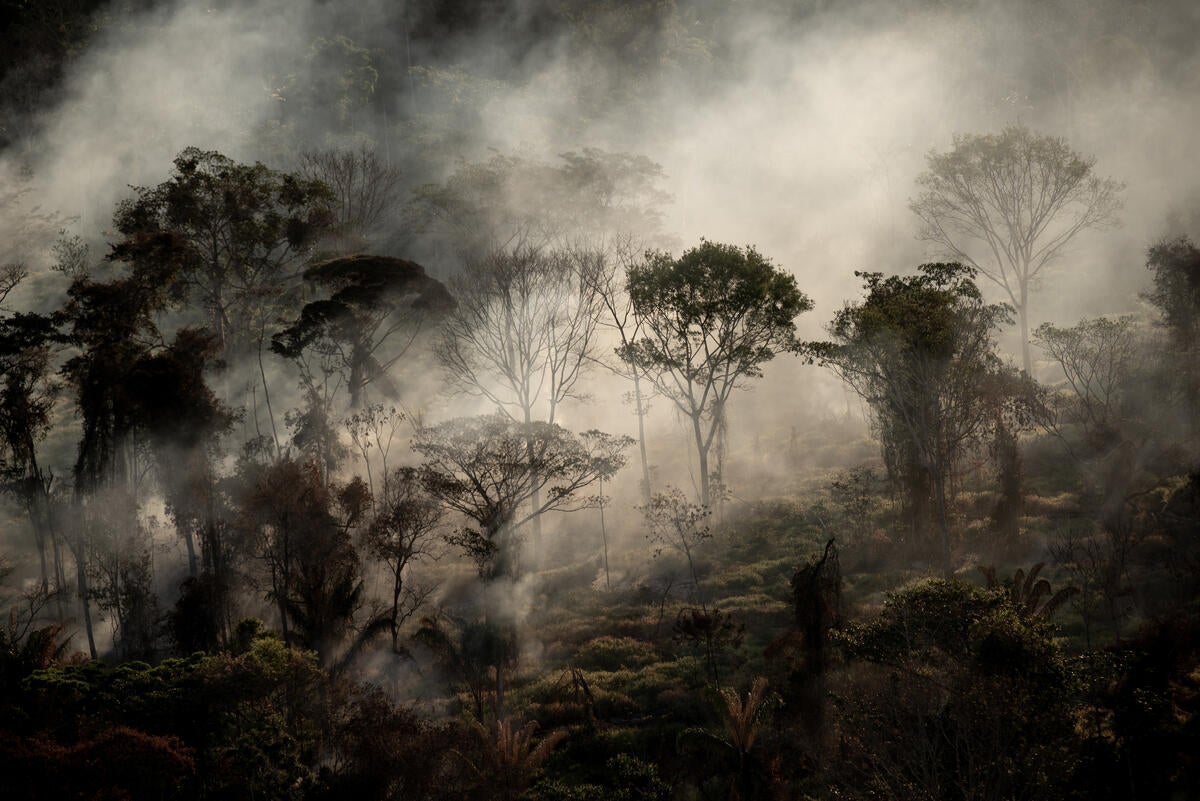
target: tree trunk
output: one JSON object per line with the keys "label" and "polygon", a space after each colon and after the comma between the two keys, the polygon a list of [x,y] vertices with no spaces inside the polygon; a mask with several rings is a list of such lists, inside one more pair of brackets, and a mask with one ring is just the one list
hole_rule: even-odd
{"label": "tree trunk", "polygon": [[935,499],[936,510],[941,538],[941,557],[943,573],[945,577],[949,578],[951,574],[950,541],[946,509],[945,488],[945,482],[943,471],[935,467],[932,471],[934,475]]}
{"label": "tree trunk", "polygon": [[644,505],[649,505],[651,501],[652,491],[648,461],[645,431],[645,413],[640,386],[640,379],[636,368],[633,375],[635,399],[638,421],[638,436],[642,473],[642,496]]}
{"label": "tree trunk", "polygon": [[503,657],[502,655],[497,658],[495,665],[496,680],[495,684],[496,692],[496,698],[495,709],[497,722],[504,719],[504,680]]}
{"label": "tree trunk", "polygon": [[189,574],[190,578],[195,578],[198,573],[197,560],[193,532],[190,526],[185,526],[183,534],[187,551]]}
{"label": "tree trunk", "polygon": [[1026,375],[1032,377],[1032,365],[1029,341],[1028,320],[1027,287],[1023,282],[1020,291],[1020,305],[1017,311],[1019,320],[1022,350],[1022,358],[1023,368]]}
{"label": "tree trunk", "polygon": [[397,570],[394,575],[393,594],[391,613],[391,629],[392,649],[393,653],[399,653],[398,642],[399,629],[398,631],[399,601],[402,592],[403,584],[402,571]]}
{"label": "tree trunk", "polygon": [[88,641],[90,658],[97,659],[97,653],[90,611],[89,590],[85,567],[86,563],[84,537],[81,528],[77,535],[76,555],[77,578],[77,589],[80,601],[86,636]]}
{"label": "tree trunk", "polygon": [[278,609],[280,616],[281,635],[285,645],[289,644],[290,639],[289,632],[285,598],[282,595],[278,600]]}
{"label": "tree trunk", "polygon": [[698,467],[700,474],[700,499],[703,506],[710,506],[710,493],[708,469],[708,450],[700,426],[700,419],[698,415],[692,417],[693,429],[698,455]]}
{"label": "tree trunk", "polygon": [[[540,507],[540,500],[539,475],[534,466],[536,459],[533,440],[528,440],[527,450],[530,467],[530,482],[531,490],[530,503],[533,516],[530,521],[532,528],[530,547],[532,567],[536,571],[541,567],[542,533],[541,515],[536,512]],[[524,410],[524,419],[527,426],[532,423],[532,410],[527,406]]]}
{"label": "tree trunk", "polygon": [[46,552],[47,547],[46,536],[42,523],[31,504],[30,515],[33,520],[34,533],[39,556],[40,568],[41,590],[44,595],[49,592],[49,586],[48,566]]}
{"label": "tree trunk", "polygon": [[611,590],[611,584],[609,568],[609,560],[607,534],[605,522],[603,488],[603,479],[601,478],[599,482],[599,506],[601,530],[602,534],[604,563],[606,583],[606,590]]}
{"label": "tree trunk", "polygon": [[348,380],[349,400],[351,412],[361,410],[363,403],[363,391],[365,387],[365,369],[367,354],[357,344],[352,350],[350,368]]}

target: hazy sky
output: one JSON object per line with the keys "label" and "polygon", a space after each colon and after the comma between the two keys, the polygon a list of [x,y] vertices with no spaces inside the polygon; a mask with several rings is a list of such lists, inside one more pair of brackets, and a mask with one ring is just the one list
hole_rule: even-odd
{"label": "hazy sky", "polygon": [[[826,11],[784,14],[787,3],[680,3],[657,32],[632,25],[624,36],[646,40],[634,50],[584,46],[563,27],[534,30],[545,3],[500,4],[507,10],[455,40],[418,42],[414,65],[464,71],[456,105],[428,79],[416,95],[381,107],[412,107],[429,116],[468,109],[477,126],[453,147],[468,160],[518,150],[546,159],[587,146],[641,153],[662,164],[673,200],[665,227],[685,245],[708,239],[752,244],[794,274],[817,306],[798,321],[805,335],[817,336],[837,308],[860,291],[853,270],[905,271],[934,254],[914,238],[916,220],[906,207],[929,149],[948,149],[954,133],[995,131],[1015,123],[1067,138],[1080,152],[1096,155],[1098,172],[1128,182],[1123,226],[1117,231],[1084,233],[1031,301],[1031,323],[1135,310],[1145,280],[1144,248],[1168,232],[1167,218],[1195,219],[1200,179],[1191,165],[1198,120],[1197,85],[1200,57],[1179,32],[1199,29],[1195,3],[1058,3],[862,3],[830,4]],[[315,148],[375,136],[375,147],[389,148],[399,122],[362,111],[349,132],[335,123],[338,108],[298,105],[303,89],[331,81],[327,63],[313,57],[314,43],[337,19],[392,62],[410,58],[405,30],[435,31],[427,3],[406,12],[399,4],[268,0],[216,3],[182,0],[147,14],[113,19],[69,72],[64,102],[44,112],[41,138],[22,157],[31,162],[41,204],[78,219],[73,226],[86,237],[100,239],[128,185],[164,181],[173,155],[189,144],[284,167],[296,140]],[[780,359],[754,396],[736,400],[733,415],[779,414],[774,430],[788,430],[800,389],[806,404],[844,406],[841,390],[830,377]],[[628,410],[599,403],[588,416],[622,427]],[[635,77],[631,58],[647,52],[651,60]],[[408,90],[393,80],[377,91]],[[575,11],[618,7],[582,4]],[[592,21],[615,23],[600,10]]]}

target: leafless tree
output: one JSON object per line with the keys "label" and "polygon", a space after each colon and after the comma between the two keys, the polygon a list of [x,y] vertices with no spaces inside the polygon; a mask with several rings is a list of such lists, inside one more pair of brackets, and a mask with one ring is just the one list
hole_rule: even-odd
{"label": "leafless tree", "polygon": [[1137,340],[1133,317],[1127,316],[1115,319],[1085,319],[1070,328],[1062,328],[1045,323],[1034,331],[1034,340],[1061,368],[1066,380],[1066,386],[1054,400],[1054,431],[1059,434],[1058,426],[1064,423],[1075,423],[1083,429],[1091,445],[1099,447],[1112,442],[1120,422],[1123,393],[1127,387],[1137,348]]}
{"label": "leafless tree", "polygon": [[[636,263],[636,250],[629,238],[612,240],[609,247],[581,252],[579,261],[584,281],[595,294],[600,325],[615,332],[622,348],[628,347],[642,335],[642,319],[635,315],[631,300],[625,288],[625,276],[629,268]],[[645,432],[645,416],[648,411],[649,396],[646,387],[653,393],[653,384],[644,384],[643,370],[634,363],[613,354],[614,358],[597,359],[605,368],[633,383],[632,398],[638,420],[638,438],[642,475],[642,495],[644,504],[650,504],[652,491]]]}
{"label": "leafless tree", "polygon": [[[596,357],[600,299],[580,269],[587,256],[579,251],[553,250],[521,245],[494,252],[451,282],[451,292],[458,304],[445,320],[435,352],[455,389],[484,398],[511,420],[526,424],[541,422],[554,425],[562,402],[582,397],[577,388],[581,376]],[[532,480],[531,508],[541,509],[541,482]],[[535,538],[541,534],[537,515],[533,521]],[[531,449],[530,463],[537,461]]]}
{"label": "leafless tree", "polygon": [[407,580],[410,566],[421,559],[434,558],[438,555],[439,530],[446,509],[424,491],[418,471],[412,468],[399,468],[385,476],[375,515],[365,534],[365,543],[369,552],[383,561],[392,577],[391,600],[389,617],[393,652],[399,652],[399,631],[404,622],[416,612],[432,592],[432,587],[418,585]]}
{"label": "leafless tree", "polygon": [[1077,154],[1063,139],[1040,135],[1020,126],[1007,128],[999,135],[959,135],[948,153],[930,152],[927,157],[928,170],[916,179],[922,191],[909,205],[922,221],[919,237],[942,247],[956,260],[969,264],[1003,290],[1017,312],[1021,332],[1023,367],[1030,374],[1028,294],[1031,288],[1078,234],[1087,229],[1104,229],[1116,226],[1123,184],[1094,174],[1095,158]]}
{"label": "leafless tree", "polygon": [[300,172],[304,177],[325,184],[333,193],[333,209],[336,220],[332,230],[334,249],[339,253],[348,254],[363,251],[385,221],[399,209],[404,190],[403,175],[399,168],[380,159],[375,150],[363,144],[357,151],[332,149],[306,152],[300,155]]}

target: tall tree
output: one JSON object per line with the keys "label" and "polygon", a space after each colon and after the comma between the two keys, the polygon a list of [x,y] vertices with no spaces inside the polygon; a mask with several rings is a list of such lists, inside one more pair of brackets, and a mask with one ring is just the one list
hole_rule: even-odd
{"label": "tall tree", "polygon": [[886,463],[902,472],[909,498],[915,536],[927,522],[922,511],[932,499],[944,570],[950,570],[950,536],[947,509],[947,482],[954,465],[969,444],[985,435],[999,414],[1017,418],[1025,412],[1030,387],[1003,364],[994,351],[994,331],[1011,319],[1009,306],[986,304],[974,279],[975,269],[957,263],[920,265],[917,275],[884,277],[879,273],[855,273],[864,279],[865,299],[840,310],[827,328],[833,340],[806,344],[808,356],[838,373],[870,406],[882,434]]}
{"label": "tall tree", "polygon": [[1063,139],[1036,134],[1023,127],[1010,127],[997,135],[956,135],[952,149],[946,153],[930,152],[927,157],[928,170],[916,179],[923,191],[909,205],[923,222],[918,236],[945,249],[954,259],[970,265],[1002,289],[1016,311],[1020,327],[1023,369],[1031,374],[1029,339],[1029,292],[1048,267],[1060,258],[1071,241],[1084,230],[1115,227],[1124,184],[1094,174],[1095,158],[1077,154]]}
{"label": "tall tree", "polygon": [[369,384],[390,384],[389,371],[407,355],[413,343],[431,320],[436,320],[453,308],[454,302],[442,284],[426,275],[424,269],[414,262],[390,257],[359,255],[326,261],[305,271],[304,278],[312,287],[328,291],[329,297],[311,301],[303,307],[297,320],[272,338],[272,351],[301,361],[307,352],[317,356],[323,371],[340,375],[348,388],[350,409],[361,409],[365,391]]}
{"label": "tall tree", "polygon": [[1148,251],[1147,267],[1153,274],[1153,288],[1142,295],[1158,310],[1160,317],[1158,323],[1167,334],[1169,357],[1167,361],[1168,382],[1171,390],[1193,415],[1200,407],[1200,306],[1200,249],[1185,236],[1174,240],[1162,241]]}
{"label": "tall tree", "polygon": [[409,581],[409,569],[417,560],[437,556],[436,543],[446,508],[424,490],[419,471],[408,466],[385,474],[381,496],[376,503],[376,511],[365,533],[365,544],[370,553],[383,561],[392,579],[390,612],[389,616],[393,652],[400,652],[399,634],[402,623],[417,610],[430,591]]}
{"label": "tall tree", "polygon": [[665,252],[648,253],[644,264],[633,266],[627,271],[627,288],[639,326],[639,337],[618,349],[620,357],[640,370],[690,420],[699,462],[701,504],[710,504],[709,452],[724,422],[724,410],[733,390],[762,375],[762,365],[781,352],[796,352],[801,345],[795,338],[795,317],[813,307],[810,299],[797,288],[795,278],[772,264],[754,249],[705,241],[675,259]]}
{"label": "tall tree", "polygon": [[[50,430],[54,408],[60,387],[53,374],[52,357],[56,344],[61,344],[62,337],[51,319],[40,315],[19,313],[0,319],[0,473],[4,487],[24,506],[32,527],[39,555],[42,592],[60,592],[64,586],[61,546],[51,493],[54,476],[38,459],[38,444]],[[47,564],[47,545],[52,555],[52,566]]]}
{"label": "tall tree", "polygon": [[450,283],[458,307],[444,320],[436,352],[454,387],[463,392],[484,398],[509,418],[526,423],[538,420],[554,424],[560,405],[569,398],[577,398],[576,385],[597,349],[595,336],[598,300],[581,273],[576,252],[521,246],[508,250],[497,250]]}
{"label": "tall tree", "polygon": [[[539,422],[554,426],[560,405],[569,398],[579,399],[578,382],[597,354],[598,296],[583,276],[581,252],[523,246],[494,252],[450,283],[458,306],[445,318],[435,351],[455,389],[485,399],[511,420],[526,425]],[[540,533],[541,491],[544,482],[535,477],[530,480],[532,508],[540,510],[532,518],[536,536]],[[537,461],[534,443],[530,442],[527,457],[531,466]]]}
{"label": "tall tree", "polygon": [[[239,499],[242,529],[253,541],[253,549],[266,571],[266,598],[276,604],[284,639],[316,651],[321,664],[330,664],[343,646],[362,601],[363,589],[358,556],[351,540],[350,530],[364,521],[369,498],[360,479],[341,485],[329,485],[316,465],[287,457],[265,464],[247,460],[242,466],[243,490]],[[387,621],[377,618],[368,621],[351,648],[350,654],[368,638],[384,629]]]}
{"label": "tall tree", "polygon": [[[141,408],[131,380],[137,367],[155,354],[162,340],[156,318],[171,305],[170,286],[182,268],[180,242],[174,233],[157,233],[137,237],[114,248],[110,258],[130,265],[125,276],[102,283],[83,277],[72,282],[61,318],[69,328],[68,338],[78,352],[63,364],[63,373],[74,387],[82,431],[73,473],[76,511],[75,534],[71,541],[86,632],[93,657],[96,653],[88,600],[89,528],[112,526],[131,529],[144,452],[138,448]],[[124,505],[127,518],[113,522],[110,507]],[[117,503],[96,502],[104,493],[112,493]]]}
{"label": "tall tree", "polygon": [[[628,238],[614,239],[613,247],[607,250],[595,249],[584,254],[581,263],[583,279],[596,295],[600,325],[616,333],[621,347],[629,346],[640,337],[641,319],[634,312],[633,305],[625,286],[625,273],[634,263],[633,249]],[[643,504],[651,503],[652,489],[645,431],[645,417],[648,411],[648,393],[653,394],[652,387],[644,386],[642,368],[620,357],[615,364],[611,358],[597,360],[615,374],[631,382],[633,387],[632,400],[638,420],[638,442],[642,476],[641,484]]]}
{"label": "tall tree", "polygon": [[[600,498],[580,494],[590,486],[610,477],[626,463],[623,452],[633,441],[591,430],[577,437],[556,424],[540,422],[520,423],[500,414],[456,419],[418,430],[412,447],[426,458],[421,468],[422,483],[429,494],[473,523],[447,539],[464,550],[474,560],[485,583],[516,580],[519,543],[516,532],[523,524],[550,510],[569,511],[596,506]],[[495,670],[497,719],[503,719],[504,697],[504,666],[511,649],[500,645],[509,641],[513,623],[505,609],[485,608],[485,638],[496,645],[487,649]]]}
{"label": "tall tree", "polygon": [[[418,430],[412,447],[426,459],[421,469],[425,489],[449,508],[466,516],[476,527],[464,529],[453,538],[476,562],[484,579],[515,578],[517,556],[515,534],[524,523],[547,511],[572,511],[597,505],[598,498],[579,494],[602,479],[609,478],[626,463],[623,452],[633,441],[591,430],[577,437],[556,424],[541,422],[519,423],[499,413],[485,416],[459,418]],[[531,504],[535,495],[542,499]]]}
{"label": "tall tree", "polygon": [[375,150],[364,145],[356,150],[329,150],[304,152],[300,157],[300,173],[308,180],[326,185],[332,193],[332,208],[336,217],[330,233],[335,251],[344,254],[363,252],[380,233],[382,225],[399,211],[404,186],[401,169],[379,158]]}
{"label": "tall tree", "polygon": [[117,231],[126,238],[127,249],[154,233],[171,232],[181,253],[175,257],[184,267],[175,278],[177,291],[191,294],[206,313],[208,325],[225,357],[248,351],[262,327],[271,323],[278,314],[280,299],[333,221],[330,192],[324,184],[294,175],[276,172],[261,164],[242,165],[217,152],[188,147],[175,158],[172,178],[158,186],[136,188],[137,196],[120,204],[114,218]]}

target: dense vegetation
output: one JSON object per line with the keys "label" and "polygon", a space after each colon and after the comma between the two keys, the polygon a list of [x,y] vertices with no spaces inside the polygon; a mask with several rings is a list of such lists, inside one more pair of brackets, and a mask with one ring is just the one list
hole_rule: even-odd
{"label": "dense vegetation", "polygon": [[[37,144],[78,60],[132,32],[160,3],[6,3],[11,50],[0,63],[5,179],[0,287],[0,794],[7,799],[523,799],[529,801],[713,799],[1126,799],[1200,797],[1200,253],[1183,222],[1145,239],[1143,291],[1113,302],[1130,313],[1040,324],[1046,274],[1072,268],[1067,244],[1104,241],[1140,176],[1113,177],[1065,138],[1016,124],[959,136],[914,176],[911,227],[943,260],[854,273],[862,289],[832,311],[813,302],[817,268],[778,263],[755,246],[703,240],[679,246],[664,169],[645,155],[581,145],[552,157],[476,147],[487,98],[523,81],[524,61],[494,57],[487,76],[464,71],[454,60],[492,28],[518,43],[567,42],[575,122],[566,137],[629,112],[652,125],[657,80],[700,93],[735,65],[737,12],[714,3],[527,3],[519,15],[497,3],[415,3],[372,20],[338,3],[317,4],[322,33],[305,52],[264,55],[263,81],[292,106],[244,131],[262,162],[187,145],[144,186],[129,186],[96,232],[39,203]],[[1058,81],[1103,80],[1121,10],[1101,3],[1072,28],[1069,4],[1051,4],[1044,21],[1062,48],[1021,78],[1036,103],[1059,103]],[[792,428],[736,417],[750,390],[782,375],[844,391],[848,410],[781,411]],[[1180,45],[1146,7],[1126,44],[1166,74]],[[828,12],[820,3],[766,3],[754,12],[777,25],[817,24]],[[988,16],[968,3],[937,9],[982,37]],[[846,5],[845,20],[882,11],[866,1]],[[820,318],[824,336],[805,338],[808,318]],[[999,344],[1017,327],[1016,358]]]}

